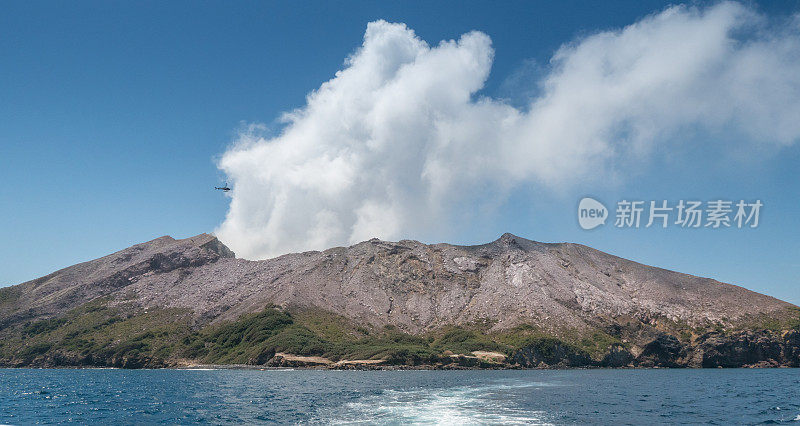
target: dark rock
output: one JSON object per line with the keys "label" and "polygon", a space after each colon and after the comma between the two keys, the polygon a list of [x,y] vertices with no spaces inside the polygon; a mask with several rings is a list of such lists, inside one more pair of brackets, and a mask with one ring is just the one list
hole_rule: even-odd
{"label": "dark rock", "polygon": [[267,348],[258,354],[257,356],[250,360],[249,364],[256,365],[264,365],[268,363],[275,355],[275,350],[272,348]]}
{"label": "dark rock", "polygon": [[630,365],[634,359],[632,353],[620,345],[615,345],[610,348],[608,353],[604,357],[600,364],[602,367],[624,367]]}
{"label": "dark rock", "polygon": [[644,367],[668,367],[673,368],[686,366],[681,360],[686,354],[685,346],[675,337],[667,334],[662,334],[654,340],[645,345],[642,352],[636,359],[636,365]]}
{"label": "dark rock", "polygon": [[785,361],[785,365],[789,367],[800,367],[800,331],[796,330],[789,331],[783,336],[784,344],[782,357]]}
{"label": "dark rock", "polygon": [[750,366],[797,366],[800,359],[800,343],[797,331],[790,331],[782,336],[775,332],[762,330],[758,331],[743,331],[731,334],[709,333],[700,338],[695,350],[702,354],[702,367],[715,367],[736,368]]}
{"label": "dark rock", "polygon": [[554,338],[539,338],[531,342],[515,352],[511,357],[514,363],[518,364],[523,367],[532,368],[544,366],[549,367],[582,367],[596,365],[597,363],[585,352]]}

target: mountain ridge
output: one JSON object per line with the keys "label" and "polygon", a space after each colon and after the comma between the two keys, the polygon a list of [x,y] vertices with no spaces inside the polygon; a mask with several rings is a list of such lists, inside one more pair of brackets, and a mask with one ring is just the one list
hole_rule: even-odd
{"label": "mountain ridge", "polygon": [[[0,364],[26,365],[67,350],[57,344],[30,359],[19,356],[33,345],[24,330],[48,330],[33,336],[46,346],[48,333],[65,333],[58,342],[71,342],[69,333],[88,333],[103,341],[107,336],[84,330],[68,333],[61,329],[88,316],[85,310],[97,308],[107,322],[142,321],[154,312],[168,312],[182,326],[164,335],[192,335],[243,321],[286,313],[290,319],[281,319],[300,335],[317,336],[320,349],[305,354],[317,356],[336,345],[311,318],[321,315],[340,325],[348,342],[383,342],[398,333],[429,349],[414,336],[434,336],[458,329],[485,343],[474,350],[501,348],[518,365],[598,363],[602,357],[616,356],[629,362],[656,352],[666,360],[639,362],[635,365],[698,365],[695,347],[717,338],[719,345],[735,347],[756,338],[765,342],[745,345],[754,354],[745,360],[783,365],[798,364],[793,352],[798,308],[792,304],[733,285],[636,263],[583,245],[571,243],[541,243],[506,233],[496,240],[482,245],[425,244],[410,239],[392,242],[373,239],[345,247],[288,254],[261,261],[241,260],[213,235],[203,234],[179,240],[165,235],[100,258],[68,267],[34,280],[0,290],[0,331],[11,342],[0,347]],[[534,338],[555,340],[563,357],[545,362],[523,342]],[[762,356],[760,344],[778,346],[780,355]],[[103,348],[113,347],[129,338],[122,333]],[[177,352],[160,358],[166,366],[178,358]],[[240,349],[245,352],[265,343],[268,339]],[[187,351],[172,341],[170,350]],[[286,352],[283,347],[272,345],[272,352]],[[94,324],[101,329],[122,326]],[[578,349],[590,355],[575,358]],[[730,334],[746,333],[731,339]]]}

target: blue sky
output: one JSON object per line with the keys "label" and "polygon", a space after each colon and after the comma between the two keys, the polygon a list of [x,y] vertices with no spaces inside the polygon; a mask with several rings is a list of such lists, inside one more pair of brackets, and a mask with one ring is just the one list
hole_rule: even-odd
{"label": "blue sky", "polygon": [[[548,73],[550,59],[560,46],[606,30],[620,29],[667,7],[667,2],[619,1],[611,2],[390,2],[285,3],[267,2],[7,2],[0,21],[0,197],[2,201],[0,236],[0,285],[16,284],[165,234],[180,238],[213,231],[224,221],[230,199],[212,188],[228,179],[216,164],[247,123],[264,123],[272,135],[280,131],[280,114],[306,105],[306,95],[343,69],[344,60],[361,45],[367,23],[380,19],[404,23],[431,46],[477,29],[491,38],[494,55],[488,80],[474,96],[494,98],[515,106],[524,105],[535,80]],[[536,179],[516,184],[496,203],[466,226],[454,226],[446,240],[456,243],[483,243],[508,232],[539,241],[573,241],[640,262],[725,281],[799,304],[800,250],[799,204],[800,146],[796,144],[749,143],[741,134],[696,132],[676,135],[680,143],[655,144],[647,158],[614,167],[614,179],[578,179],[566,185],[541,185]],[[757,229],[617,229],[607,226],[587,232],[578,227],[575,210],[579,199],[588,194],[611,206],[620,199],[759,199],[765,202]],[[800,2],[746,3],[746,7],[778,22],[800,11]],[[437,235],[400,231],[400,236],[435,242]]]}

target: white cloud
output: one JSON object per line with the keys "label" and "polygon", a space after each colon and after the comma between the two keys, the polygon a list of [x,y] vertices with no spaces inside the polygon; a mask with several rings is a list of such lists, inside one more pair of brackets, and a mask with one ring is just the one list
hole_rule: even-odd
{"label": "white cloud", "polygon": [[549,186],[568,185],[600,170],[617,169],[633,159],[644,159],[654,146],[671,144],[686,130],[729,135],[752,143],[788,145],[800,139],[800,37],[797,21],[776,25],[738,3],[721,3],[705,9],[676,6],[617,31],[601,32],[563,46],[553,57],[550,70],[541,81],[528,82],[542,87],[526,109],[517,109],[500,100],[474,96],[487,80],[494,55],[489,36],[475,31],[431,47],[405,25],[377,21],[368,24],[363,43],[334,77],[308,96],[306,106],[285,114],[286,126],[277,137],[264,138],[247,131],[218,163],[234,187],[229,213],[215,233],[241,257],[259,259],[286,253],[352,243],[371,238],[423,238],[447,230],[454,211],[501,200],[508,191],[527,183]]}

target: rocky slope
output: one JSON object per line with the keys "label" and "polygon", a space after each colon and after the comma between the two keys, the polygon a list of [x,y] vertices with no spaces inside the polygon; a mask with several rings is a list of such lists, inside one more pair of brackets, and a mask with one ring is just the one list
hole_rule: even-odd
{"label": "rocky slope", "polygon": [[[329,356],[341,367],[343,357],[361,356],[398,364],[486,365],[471,352],[486,350],[508,357],[489,366],[683,366],[702,367],[799,365],[798,307],[736,286],[639,264],[577,244],[545,244],[506,234],[492,243],[478,246],[428,245],[413,241],[390,242],[371,240],[349,247],[286,255],[263,261],[237,260],[232,252],[213,236],[205,234],[186,239],[161,238],[12,287],[0,289],[0,365],[172,365],[198,361],[266,363],[290,347],[308,357]],[[223,329],[234,334],[244,327],[255,327],[262,340],[244,334],[235,343],[221,343]],[[135,357],[121,350],[133,344]]]}

